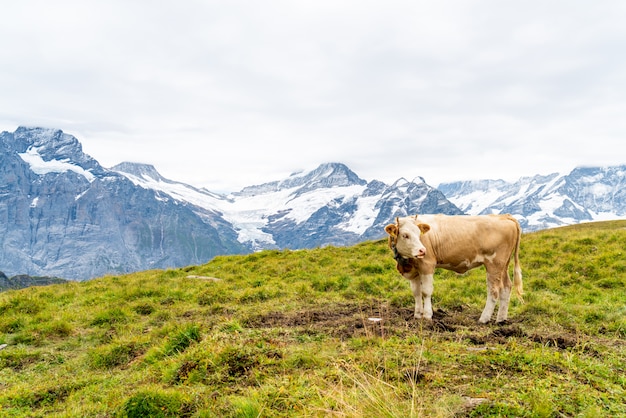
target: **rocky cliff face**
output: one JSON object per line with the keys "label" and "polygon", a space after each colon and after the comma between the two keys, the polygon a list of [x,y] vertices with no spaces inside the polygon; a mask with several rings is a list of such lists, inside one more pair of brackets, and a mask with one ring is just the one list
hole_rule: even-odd
{"label": "rocky cliff face", "polygon": [[233,231],[219,231],[195,212],[193,207],[171,199],[163,199],[157,192],[136,186],[124,176],[103,168],[93,159],[84,153],[77,139],[60,131],[37,128],[20,128],[14,133],[3,132],[0,137],[0,242],[3,250],[0,254],[0,266],[6,273],[53,276],[81,280],[111,273],[120,273],[153,268],[164,268],[204,262],[217,254],[243,252],[247,250],[236,240]]}

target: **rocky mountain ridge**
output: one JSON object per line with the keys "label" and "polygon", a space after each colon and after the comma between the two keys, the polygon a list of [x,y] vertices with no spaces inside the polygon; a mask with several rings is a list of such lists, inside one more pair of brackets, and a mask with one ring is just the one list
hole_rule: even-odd
{"label": "rocky mountain ridge", "polygon": [[521,223],[525,232],[580,222],[626,218],[626,166],[578,168],[567,174],[556,173],[522,178],[514,183],[497,180],[464,181],[442,184],[435,189],[419,177],[411,181],[401,178],[389,185],[377,180],[365,181],[342,163],[325,163],[311,171],[295,173],[284,179],[248,187],[227,196],[164,178],[152,165],[125,162],[108,169],[83,152],[80,143],[75,137],[53,129],[19,127],[14,133],[0,133],[0,270],[12,275],[48,276],[84,280],[105,275],[157,268],[171,268],[204,263],[217,255],[245,253],[262,249],[307,248],[328,245],[347,245],[384,236],[384,226],[397,216],[419,213],[471,214],[512,213]]}
{"label": "rocky mountain ridge", "polygon": [[415,212],[462,213],[440,191],[424,183],[401,180],[390,186],[378,181],[366,182],[341,163],[324,164],[310,172],[295,174],[284,180],[245,188],[241,192],[226,196],[164,178],[150,165],[125,162],[108,170],[82,151],[80,143],[75,137],[54,129],[20,127],[14,132],[0,132],[0,225],[1,235],[0,270],[12,275],[53,276],[76,280],[84,280],[100,276],[156,268],[170,268],[203,263],[220,254],[244,253],[265,248],[306,248],[327,245],[345,245],[384,236],[383,227],[393,217]]}
{"label": "rocky mountain ridge", "polygon": [[11,277],[8,277],[0,270],[0,292],[10,290],[20,289],[33,286],[44,286],[52,284],[58,284],[67,282],[67,280],[54,277],[39,276],[19,275]]}
{"label": "rocky mountain ridge", "polygon": [[161,199],[157,192],[136,186],[124,176],[102,167],[93,159],[84,153],[77,139],[58,130],[19,127],[14,133],[2,132],[0,136],[0,243],[0,269],[9,275],[53,276],[76,280],[83,280],[103,275],[205,262],[216,255],[227,253],[242,253],[248,250],[236,240],[236,234],[227,228],[217,228],[225,223],[218,214],[170,199]]}
{"label": "rocky mountain ridge", "polygon": [[442,193],[421,180],[417,182],[400,179],[390,186],[375,180],[369,183],[360,178],[345,165],[340,163],[325,163],[310,172],[295,173],[283,180],[247,187],[228,196],[220,196],[179,183],[164,180],[154,168],[133,167],[133,163],[125,163],[123,167],[117,166],[113,168],[137,185],[169,196],[179,201],[191,203],[206,210],[215,210],[233,226],[238,235],[238,241],[252,250],[272,248],[310,248],[326,245],[349,245],[368,239],[377,239],[384,235],[384,226],[395,217],[417,212],[423,213],[430,212],[453,214],[461,214],[460,210],[448,201]]}
{"label": "rocky mountain ridge", "polygon": [[522,178],[515,182],[506,182],[502,180],[463,181],[442,184],[437,187],[463,211],[468,214],[511,213],[518,219],[526,232],[585,222],[626,218],[626,165],[610,167],[579,167],[566,174],[556,173]]}

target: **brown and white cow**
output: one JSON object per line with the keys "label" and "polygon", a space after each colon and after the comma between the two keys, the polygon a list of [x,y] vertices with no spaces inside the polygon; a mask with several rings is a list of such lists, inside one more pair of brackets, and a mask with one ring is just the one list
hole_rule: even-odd
{"label": "brown and white cow", "polygon": [[396,223],[385,226],[385,230],[389,235],[389,246],[394,252],[398,271],[409,281],[415,300],[415,318],[432,319],[433,314],[431,298],[433,290],[433,277],[435,268],[443,268],[459,273],[464,273],[481,265],[485,266],[487,273],[487,301],[479,321],[484,324],[490,321],[497,303],[499,301],[497,323],[507,320],[512,284],[509,277],[508,268],[511,256],[514,255],[514,282],[517,295],[522,301],[522,273],[519,261],[519,250],[521,235],[521,229],[517,220],[510,215],[457,216],[437,215],[416,215],[411,217],[396,218]]}

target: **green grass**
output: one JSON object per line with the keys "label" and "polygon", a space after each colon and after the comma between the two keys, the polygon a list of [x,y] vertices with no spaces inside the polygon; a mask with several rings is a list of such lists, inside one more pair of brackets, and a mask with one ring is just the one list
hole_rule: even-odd
{"label": "green grass", "polygon": [[[265,251],[245,256],[220,256],[205,265],[154,271],[0,293],[0,344],[8,344],[0,353],[0,417],[137,417],[141,416],[186,417],[329,416],[333,417],[586,416],[626,416],[626,234],[626,222],[601,222],[524,234],[521,249],[526,304],[512,299],[509,324],[480,326],[477,321],[484,304],[486,291],[484,268],[460,276],[441,270],[435,275],[434,322],[422,322],[412,319],[413,301],[408,283],[398,274],[385,240],[343,248],[330,247],[297,251]],[[186,276],[211,276],[219,281]]]}

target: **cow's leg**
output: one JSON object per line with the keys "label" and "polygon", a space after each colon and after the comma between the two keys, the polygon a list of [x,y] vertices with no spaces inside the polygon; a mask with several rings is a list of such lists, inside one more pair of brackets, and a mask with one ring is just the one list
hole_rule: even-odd
{"label": "cow's leg", "polygon": [[433,285],[433,274],[426,274],[421,276],[421,293],[423,298],[424,310],[424,318],[428,319],[432,319],[433,315],[432,301],[431,300],[432,295],[434,286]]}
{"label": "cow's leg", "polygon": [[502,273],[502,287],[500,291],[499,300],[499,307],[497,317],[497,322],[502,322],[507,320],[508,316],[508,311],[511,293],[512,285],[508,272],[508,268]]}
{"label": "cow's leg", "polygon": [[493,314],[496,305],[500,295],[500,290],[501,284],[500,275],[490,274],[488,268],[487,273],[487,298],[485,306],[480,318],[478,322],[485,323],[489,322]]}
{"label": "cow's leg", "polygon": [[422,301],[421,280],[419,275],[415,278],[409,280],[411,289],[415,299],[415,306],[414,317],[420,319],[424,317],[424,310]]}

